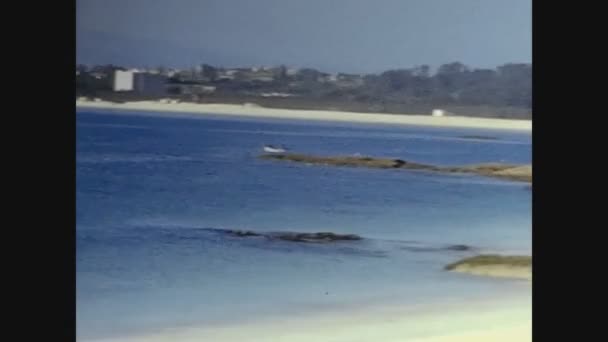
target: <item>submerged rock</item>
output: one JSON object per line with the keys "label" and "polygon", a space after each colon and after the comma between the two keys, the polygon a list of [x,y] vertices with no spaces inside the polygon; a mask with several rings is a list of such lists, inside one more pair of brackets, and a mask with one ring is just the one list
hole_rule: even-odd
{"label": "submerged rock", "polygon": [[363,240],[360,236],[352,234],[337,234],[329,232],[307,233],[295,233],[284,232],[280,233],[273,233],[268,236],[273,238],[287,241],[298,242],[323,242],[346,241],[352,241]]}
{"label": "submerged rock", "polygon": [[339,234],[328,232],[305,233],[291,232],[274,232],[268,233],[227,229],[215,229],[219,231],[231,236],[238,237],[263,237],[270,239],[297,242],[314,242],[319,243],[341,241],[353,241],[362,240],[362,237],[352,234]]}
{"label": "submerged rock", "polygon": [[409,251],[414,252],[429,252],[452,251],[469,251],[473,250],[473,247],[467,245],[463,245],[457,244],[458,245],[436,246],[418,246],[414,245],[406,246],[401,246],[400,249]]}
{"label": "submerged rock", "polygon": [[262,234],[257,233],[250,231],[232,230],[230,230],[229,233],[231,235],[241,237],[249,237],[262,236]]}
{"label": "submerged rock", "polygon": [[444,249],[455,251],[467,251],[472,250],[472,247],[467,245],[452,245],[448,246]]}

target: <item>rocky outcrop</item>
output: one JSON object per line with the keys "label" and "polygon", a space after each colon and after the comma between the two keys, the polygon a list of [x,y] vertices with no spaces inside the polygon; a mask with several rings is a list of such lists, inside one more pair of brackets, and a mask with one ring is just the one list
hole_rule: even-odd
{"label": "rocky outcrop", "polygon": [[483,164],[476,164],[467,166],[455,167],[449,167],[441,168],[440,171],[454,173],[473,173],[484,176],[507,179],[512,180],[519,181],[532,182],[532,165],[519,165],[495,163],[485,163]]}
{"label": "rocky outcrop", "polygon": [[365,157],[343,156],[331,157],[315,156],[291,153],[285,153],[281,154],[263,154],[260,158],[267,159],[284,160],[312,164],[317,164],[339,166],[363,167],[374,168],[397,168],[402,167],[406,162],[399,159],[377,158]]}
{"label": "rocky outcrop", "polygon": [[352,241],[363,240],[360,236],[352,234],[338,234],[327,232],[320,232],[316,233],[278,233],[270,234],[271,237],[282,240],[296,242],[314,242],[321,243],[325,242],[348,241]]}
{"label": "rocky outcrop", "polygon": [[412,162],[399,159],[346,156],[336,156],[332,157],[308,155],[291,153],[283,153],[281,154],[264,154],[260,156],[261,158],[296,162],[311,164],[338,166],[361,167],[386,169],[391,168],[396,168],[447,173],[472,173],[484,176],[499,178],[518,181],[532,182],[532,165],[520,165],[496,163],[489,163],[452,167],[442,167]]}
{"label": "rocky outcrop", "polygon": [[261,234],[250,231],[234,230],[226,230],[226,234],[227,232],[230,236],[231,235],[239,237],[249,237],[264,236]]}
{"label": "rocky outcrop", "polygon": [[362,240],[362,237],[352,234],[339,234],[328,232],[305,233],[291,232],[272,232],[266,233],[249,231],[225,229],[220,231],[222,231],[228,235],[238,237],[262,237],[270,239],[280,240],[293,242],[316,243],[327,243],[341,241],[353,241]]}
{"label": "rocky outcrop", "polygon": [[[273,240],[308,243],[328,243],[342,241],[356,241],[363,240],[363,237],[353,234],[338,234],[330,232],[317,232],[313,233],[293,232],[257,232],[245,230],[221,229],[208,229],[225,234],[229,236],[246,238],[253,237],[263,238]],[[425,246],[415,242],[397,241],[392,241],[401,245],[399,249],[415,252],[437,252],[446,251],[469,252],[475,249],[468,245],[458,244],[438,246],[429,245]]]}
{"label": "rocky outcrop", "polygon": [[474,257],[466,258],[446,266],[445,270],[450,271],[485,276],[523,279],[532,280],[532,256],[514,256],[492,255],[479,255]]}
{"label": "rocky outcrop", "polygon": [[472,247],[467,245],[450,245],[444,248],[447,250],[458,251],[468,251],[472,250]]}
{"label": "rocky outcrop", "polygon": [[514,167],[496,171],[491,176],[515,180],[525,181],[528,182],[532,182],[532,165],[525,165],[523,166]]}
{"label": "rocky outcrop", "polygon": [[431,245],[423,246],[413,243],[406,243],[399,247],[402,250],[406,250],[412,252],[439,252],[446,251],[465,252],[469,252],[474,250],[472,246],[456,244],[458,245],[435,246]]}

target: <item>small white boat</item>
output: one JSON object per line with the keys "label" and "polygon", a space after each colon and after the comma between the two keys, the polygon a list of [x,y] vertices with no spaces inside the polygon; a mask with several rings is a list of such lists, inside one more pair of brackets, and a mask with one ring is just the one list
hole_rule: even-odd
{"label": "small white boat", "polygon": [[264,151],[270,153],[283,153],[287,151],[283,148],[277,147],[270,145],[265,145],[263,148]]}

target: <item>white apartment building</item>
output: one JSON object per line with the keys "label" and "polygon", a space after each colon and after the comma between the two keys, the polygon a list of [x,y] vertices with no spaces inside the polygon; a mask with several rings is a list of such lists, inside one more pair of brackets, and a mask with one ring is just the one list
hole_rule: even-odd
{"label": "white apartment building", "polygon": [[114,72],[113,87],[113,91],[132,91],[134,83],[134,71],[125,71],[117,70]]}

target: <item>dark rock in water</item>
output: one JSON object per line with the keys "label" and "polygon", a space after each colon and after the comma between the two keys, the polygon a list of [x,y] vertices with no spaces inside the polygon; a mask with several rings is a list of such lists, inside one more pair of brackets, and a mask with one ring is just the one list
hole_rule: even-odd
{"label": "dark rock in water", "polygon": [[468,251],[472,249],[472,247],[471,246],[463,245],[451,245],[446,247],[447,250],[460,251]]}
{"label": "dark rock in water", "polygon": [[299,242],[314,242],[321,243],[325,242],[344,241],[354,241],[363,239],[360,236],[352,234],[337,234],[328,232],[308,233],[298,233],[283,232],[277,233],[270,234],[270,237],[286,241]]}
{"label": "dark rock in water", "polygon": [[298,242],[314,242],[318,243],[340,241],[354,241],[363,239],[360,236],[352,234],[337,234],[329,232],[306,233],[286,232],[280,232],[266,233],[249,231],[225,229],[218,229],[216,230],[231,236],[240,237],[264,237],[270,239]]}
{"label": "dark rock in water", "polygon": [[405,250],[412,252],[435,252],[439,250],[439,248],[429,247],[409,246],[403,246],[398,249]]}
{"label": "dark rock in water", "polygon": [[232,230],[228,232],[230,233],[228,234],[239,237],[249,237],[264,236],[261,234],[250,231]]}
{"label": "dark rock in water", "polygon": [[396,164],[393,166],[397,168],[403,166],[406,162],[402,160],[398,159],[395,159],[394,162]]}
{"label": "dark rock in water", "polygon": [[304,163],[314,165],[323,165],[344,166],[357,167],[380,168],[384,169],[393,168],[399,168],[406,164],[406,162],[399,159],[383,158],[344,156],[336,156],[330,157],[299,154],[291,153],[279,154],[264,154],[260,156],[260,158],[267,159],[272,159]]}
{"label": "dark rock in water", "polygon": [[414,252],[429,252],[452,251],[469,251],[473,250],[473,247],[467,245],[463,245],[457,244],[458,245],[436,246],[418,246],[414,245],[410,246],[401,246],[400,249],[409,251]]}

